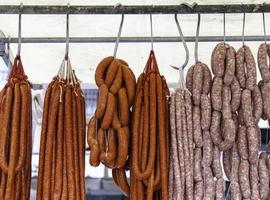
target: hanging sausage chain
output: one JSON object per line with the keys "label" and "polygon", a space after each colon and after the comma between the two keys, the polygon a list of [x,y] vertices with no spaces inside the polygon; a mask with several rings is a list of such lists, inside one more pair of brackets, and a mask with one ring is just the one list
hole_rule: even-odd
{"label": "hanging sausage chain", "polygon": [[80,87],[80,84],[74,73],[69,60],[63,60],[61,67],[57,75],[48,86],[45,97],[43,113],[40,148],[39,165],[37,185],[37,200],[54,199],[77,199],[79,200],[86,199],[85,188],[84,170],[85,134],[85,103],[83,93]]}
{"label": "hanging sausage chain", "polygon": [[0,93],[0,127],[1,131],[0,140],[0,199],[4,200],[17,199],[28,200],[30,196],[31,170],[31,155],[32,151],[31,130],[31,124],[32,120],[31,115],[31,88],[27,77],[24,72],[20,56],[16,56],[9,78],[7,83]]}
{"label": "hanging sausage chain", "polygon": [[130,147],[130,138],[131,126],[130,109],[134,101],[136,86],[136,81],[135,76],[125,61],[120,59],[115,59],[111,56],[110,56],[103,59],[98,65],[95,74],[95,79],[96,83],[99,88],[99,94],[97,107],[94,115],[90,120],[88,127],[87,141],[91,151],[89,164],[96,167],[101,163],[112,170],[113,178],[116,184],[127,197],[129,194],[130,190],[125,170],[128,168],[127,163],[129,157]]}
{"label": "hanging sausage chain", "polygon": [[143,73],[139,77],[137,81],[136,95],[133,109],[131,147],[131,163],[130,198],[134,200],[141,199],[148,199],[150,200],[157,196],[161,199],[168,200],[168,194],[169,154],[169,112],[168,101],[169,91],[164,77],[160,75],[154,51],[152,50]]}

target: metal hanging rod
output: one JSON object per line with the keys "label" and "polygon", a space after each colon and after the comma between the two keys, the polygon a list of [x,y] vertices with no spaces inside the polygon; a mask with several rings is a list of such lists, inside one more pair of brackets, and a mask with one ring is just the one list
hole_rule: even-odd
{"label": "metal hanging rod", "polygon": [[[197,5],[190,7],[184,4],[179,5],[160,5],[152,6],[154,5],[132,6],[124,6],[120,5],[112,6],[70,6],[69,10],[70,14],[151,14],[173,14],[177,13],[181,14],[206,13],[204,14],[217,13],[244,13],[251,13],[270,12],[270,4],[235,4],[225,5],[221,4],[217,5]],[[66,14],[67,8],[66,6],[59,6],[51,5],[47,6],[41,5],[24,5],[23,8],[22,14]],[[19,6],[13,5],[0,5],[0,14],[19,14]]]}
{"label": "metal hanging rod", "polygon": [[[115,43],[116,39],[116,37],[70,37],[70,43]],[[22,38],[22,43],[65,43],[67,38],[63,37],[24,37],[26,38]],[[147,43],[151,42],[151,37],[121,37],[120,40],[121,43]],[[173,37],[153,37],[154,42],[161,42],[159,43],[166,42],[181,42],[181,39],[177,36]],[[200,42],[214,42],[223,41],[224,37],[225,36],[200,36],[199,39]],[[253,36],[245,36],[245,41],[263,41],[265,40],[264,36],[255,35]],[[238,41],[242,41],[242,36],[226,36],[226,41],[233,41],[237,42]],[[188,36],[184,38],[186,42],[194,42],[195,40],[195,36]],[[10,38],[10,43],[18,43],[18,38]],[[4,43],[8,43],[8,38],[0,38],[0,42]],[[270,36],[266,36],[266,39],[270,41]]]}

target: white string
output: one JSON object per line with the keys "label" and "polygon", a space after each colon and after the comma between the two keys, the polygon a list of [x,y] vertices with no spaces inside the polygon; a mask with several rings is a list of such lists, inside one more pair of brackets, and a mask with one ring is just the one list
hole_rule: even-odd
{"label": "white string", "polygon": [[68,2],[67,7],[66,22],[66,47],[65,56],[65,60],[68,60],[69,48],[69,9],[70,5]]}

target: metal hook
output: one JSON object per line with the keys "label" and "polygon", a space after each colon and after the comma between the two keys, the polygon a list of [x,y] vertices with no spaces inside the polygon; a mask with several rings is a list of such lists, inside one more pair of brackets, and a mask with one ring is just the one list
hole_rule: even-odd
{"label": "metal hook", "polygon": [[246,16],[244,11],[243,13],[243,19],[242,32],[242,44],[244,47],[244,39],[245,25],[245,20]]}
{"label": "metal hook", "polygon": [[[263,23],[264,37],[264,41],[266,45],[267,42],[266,35],[266,31],[265,18],[264,8],[262,8],[263,12],[262,11]],[[263,7],[265,5],[265,1],[261,6]]]}
{"label": "metal hook", "polygon": [[198,17],[197,26],[196,32],[195,45],[195,50],[194,55],[196,64],[199,60],[198,59],[198,48],[199,36],[200,24],[200,20],[201,16],[200,18],[200,13],[198,13]]}
{"label": "metal hook", "polygon": [[66,62],[68,60],[69,52],[69,11],[70,5],[68,2],[67,6],[66,19],[66,45],[65,58]]}
{"label": "metal hook", "polygon": [[117,51],[119,43],[122,30],[124,19],[124,14],[122,14],[122,16],[118,32],[116,41],[114,50],[113,57],[116,58]]}
{"label": "metal hook", "polygon": [[171,65],[171,67],[177,70],[183,69],[181,71],[185,68],[188,62],[189,58],[189,51],[187,45],[185,41],[184,36],[179,23],[178,18],[176,13],[175,15],[175,20],[178,30],[179,33],[184,47],[186,54],[186,58],[184,63],[181,68],[176,67]]}
{"label": "metal hook", "polygon": [[150,12],[150,24],[151,38],[151,50],[153,50],[153,42],[154,44],[153,37],[153,24],[152,19],[152,15]]}
{"label": "metal hook", "polygon": [[23,7],[23,3],[20,3],[19,15],[19,19],[18,32],[18,43],[17,56],[20,56],[21,50],[21,40],[22,42],[21,35],[21,23],[22,13]]}
{"label": "metal hook", "polygon": [[224,7],[223,20],[223,40],[225,44],[226,41],[226,15],[225,14],[226,6],[224,3]]}

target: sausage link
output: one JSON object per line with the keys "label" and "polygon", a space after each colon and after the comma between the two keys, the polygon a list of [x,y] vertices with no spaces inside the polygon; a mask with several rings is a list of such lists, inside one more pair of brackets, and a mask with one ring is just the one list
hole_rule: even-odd
{"label": "sausage link", "polygon": [[72,92],[73,88],[69,86],[68,86],[66,90],[65,97],[65,118],[64,116],[65,124],[65,129],[64,127],[66,138],[66,142],[67,146],[66,147],[66,151],[67,157],[66,157],[67,167],[67,171],[68,191],[68,195],[70,199],[74,199],[76,195],[75,192],[76,192],[75,185],[75,173],[74,158],[73,154],[74,150],[73,145],[72,129],[73,131],[72,116]]}
{"label": "sausage link", "polygon": [[166,134],[165,128],[166,130],[165,123],[165,112],[163,104],[163,98],[164,98],[162,93],[163,89],[162,84],[162,79],[159,74],[156,76],[157,86],[157,96],[158,116],[158,127],[159,139],[160,159],[160,168],[162,173],[161,174],[161,194],[163,200],[169,199],[168,198],[168,172],[166,160],[167,160],[166,156],[167,152],[166,147]]}
{"label": "sausage link", "polygon": [[94,116],[90,119],[88,126],[87,138],[87,142],[89,146],[89,147],[91,151],[92,146],[96,143],[97,127],[96,128],[97,120]]}
{"label": "sausage link", "polygon": [[255,123],[252,112],[252,103],[251,94],[250,90],[246,89],[244,91],[243,89],[241,100],[241,104],[243,111],[243,118],[246,125],[247,126],[254,126],[255,124]]}
{"label": "sausage link", "polygon": [[188,92],[192,93],[193,83],[193,74],[194,66],[196,65],[193,65],[190,67],[189,68],[186,75],[186,88],[190,91]]}
{"label": "sausage link", "polygon": [[102,120],[101,124],[101,128],[106,129],[108,129],[110,126],[112,122],[115,109],[116,108],[115,103],[115,99],[113,95],[109,91],[108,95],[106,108],[105,113]]}
{"label": "sausage link", "polygon": [[106,163],[110,166],[114,166],[116,157],[117,155],[117,136],[114,129],[112,128],[111,127],[108,131],[108,141],[107,150]]}
{"label": "sausage link", "polygon": [[[181,199],[182,194],[181,179],[179,162],[177,148],[176,123],[176,117],[175,98],[175,94],[172,94],[171,98],[170,109],[170,117],[171,137],[171,145],[170,162],[172,162],[172,169],[170,169],[170,172],[173,172],[174,178],[170,176],[169,177],[173,179],[173,181],[172,179],[174,185],[172,185],[173,187],[169,186],[171,187],[168,188],[173,190],[173,196],[178,199]],[[175,190],[172,189],[176,188],[175,189]]]}
{"label": "sausage link", "polygon": [[212,88],[211,91],[211,100],[213,109],[217,111],[221,111],[222,109],[222,93],[223,83],[223,79],[219,77],[214,77],[213,82]]}
{"label": "sausage link", "polygon": [[46,143],[44,143],[45,147],[45,157],[44,166],[43,183],[43,187],[42,185],[43,191],[42,198],[45,199],[49,199],[50,197],[51,181],[51,177],[52,167],[51,162],[53,154],[52,148],[54,139],[55,139],[55,135],[54,137],[56,126],[56,119],[59,107],[59,103],[60,93],[58,82],[54,87],[52,92],[51,107],[51,111],[49,112],[48,119],[48,127],[47,134]]}
{"label": "sausage link", "polygon": [[211,58],[211,66],[213,74],[218,77],[222,77],[224,75],[225,67],[226,50],[227,48],[225,44],[226,43],[218,43],[220,44],[216,45],[212,53]]}
{"label": "sausage link", "polygon": [[194,181],[197,182],[203,181],[202,172],[202,152],[201,148],[195,148],[194,151]]}
{"label": "sausage link", "polygon": [[202,130],[209,130],[211,123],[211,103],[210,99],[206,94],[202,94],[201,97],[201,126]]}
{"label": "sausage link", "polygon": [[203,131],[203,140],[204,144],[203,149],[203,156],[202,165],[205,169],[205,167],[210,167],[213,160],[213,145],[210,135],[209,131]]}
{"label": "sausage link", "polygon": [[103,84],[102,84],[99,89],[99,94],[97,103],[97,107],[95,113],[95,117],[98,119],[102,118],[105,112],[107,102],[108,94],[108,89],[107,85]]}
{"label": "sausage link", "polygon": [[247,134],[247,130],[246,126],[239,126],[238,131],[238,135],[237,142],[239,154],[242,159],[248,159],[248,149]]}
{"label": "sausage link", "polygon": [[244,47],[240,47],[242,48],[239,48],[236,54],[236,76],[241,87],[242,88],[246,88],[246,79],[244,62],[245,58],[245,51]]}
{"label": "sausage link", "polygon": [[224,85],[222,91],[222,101],[223,99],[222,106],[222,115],[223,119],[231,119],[232,117],[232,111],[230,102],[231,100],[231,92],[230,87]]}
{"label": "sausage link", "polygon": [[210,133],[212,141],[215,145],[219,145],[221,143],[222,139],[220,126],[221,122],[221,113],[218,111],[213,111],[212,114],[212,119],[210,129]]}
{"label": "sausage link", "polygon": [[122,69],[123,68],[119,67],[117,73],[113,82],[110,88],[111,89],[109,89],[112,94],[116,95],[120,88],[121,88],[122,84],[123,77],[122,73]]}
{"label": "sausage link", "polygon": [[270,80],[270,74],[268,62],[268,52],[269,50],[267,44],[263,43],[259,46],[257,57],[258,65],[260,72],[262,78],[264,82],[269,82]]}
{"label": "sausage link", "polygon": [[123,127],[124,126],[128,126],[129,122],[129,109],[128,98],[127,93],[125,88],[121,88],[118,93],[118,103],[119,111],[120,121]]}
{"label": "sausage link", "polygon": [[195,183],[194,192],[194,200],[203,200],[204,194],[204,186],[203,181],[200,181]]}
{"label": "sausage link", "polygon": [[243,199],[244,198],[250,198],[251,196],[250,182],[249,169],[249,162],[246,160],[242,160],[240,161],[239,170],[239,179],[240,187]]}
{"label": "sausage link", "polygon": [[110,63],[110,64],[106,72],[105,81],[105,83],[109,89],[111,87],[114,80],[118,71],[118,68],[122,66],[121,65],[119,61],[115,59]]}
{"label": "sausage link", "polygon": [[251,199],[262,199],[260,198],[259,187],[259,181],[258,172],[258,168],[257,164],[251,164],[250,167],[250,179],[251,195]]}
{"label": "sausage link", "polygon": [[123,78],[124,80],[125,86],[127,90],[127,94],[129,102],[130,107],[133,103],[135,95],[136,87],[136,80],[134,75],[130,68],[124,65],[122,65]]}
{"label": "sausage link", "polygon": [[200,100],[202,92],[203,78],[203,68],[201,64],[199,63],[198,63],[194,66],[193,73],[193,78],[192,91],[193,103],[198,106],[199,104],[200,106]]}
{"label": "sausage link", "polygon": [[223,151],[223,157],[222,162],[223,160],[223,166],[225,174],[228,180],[231,180],[231,176],[232,162],[232,151],[230,148],[229,150]]}
{"label": "sausage link", "polygon": [[213,151],[213,155],[212,166],[213,174],[217,179],[221,179],[223,180],[222,176],[223,176],[222,172],[221,159],[220,159],[221,157],[220,152],[218,146],[214,146]]}
{"label": "sausage link", "polygon": [[123,168],[126,163],[127,158],[128,154],[129,138],[129,131],[128,127],[124,127],[119,129],[118,128],[117,133],[118,147],[117,152],[118,150],[116,161],[115,163],[117,168]]}
{"label": "sausage link", "polygon": [[100,162],[99,158],[100,152],[99,146],[97,142],[96,143],[92,145],[90,154],[89,161],[90,165],[95,167],[99,166]]}
{"label": "sausage link", "polygon": [[248,127],[247,130],[247,136],[249,155],[249,162],[252,164],[256,164],[258,160],[259,144],[258,140],[259,141],[257,129],[256,127]]}
{"label": "sausage link", "polygon": [[269,192],[269,174],[266,161],[268,158],[266,153],[261,153],[259,159],[258,167],[259,177],[260,184],[259,186],[259,190],[260,196],[262,200],[266,200],[268,198]]}
{"label": "sausage link", "polygon": [[101,128],[100,127],[97,133],[97,141],[99,148],[100,153],[99,154],[99,160],[103,163],[105,163],[106,159],[106,152],[107,146],[105,136],[106,138],[105,134],[107,134],[104,132],[106,131]]}
{"label": "sausage link", "polygon": [[95,72],[95,81],[98,87],[102,85],[103,83],[104,85],[105,73],[107,70],[110,64],[113,60],[113,57],[111,56],[104,58],[98,65]]}
{"label": "sausage link", "polygon": [[204,170],[205,187],[204,195],[204,199],[214,200],[215,198],[215,183],[211,168],[209,167],[205,167]]}
{"label": "sausage link", "polygon": [[236,112],[240,106],[241,100],[241,88],[239,83],[237,79],[236,78],[235,76],[232,82],[230,87],[231,91],[231,108],[232,112]]}
{"label": "sausage link", "polygon": [[231,148],[235,140],[236,136],[236,129],[234,121],[231,119],[228,119],[224,120],[224,140],[220,143],[219,148],[224,151],[225,150],[227,150]]}
{"label": "sausage link", "polygon": [[254,58],[250,49],[248,46],[244,46],[244,53],[246,65],[246,77],[247,75],[246,83],[246,89],[253,91],[254,87],[255,86],[257,81],[256,64]]}
{"label": "sausage link", "polygon": [[117,182],[120,189],[123,194],[127,197],[129,197],[130,190],[126,175],[125,170],[126,169],[122,168],[120,169],[114,169],[113,168],[112,173],[116,173],[117,175]]}
{"label": "sausage link", "polygon": [[211,90],[212,82],[212,75],[210,70],[206,64],[202,63],[200,63],[203,69],[203,80],[202,93],[205,94],[209,94],[210,90]]}
{"label": "sausage link", "polygon": [[64,147],[64,143],[63,145],[64,139],[64,104],[65,103],[61,102],[59,104],[59,109],[57,119],[57,131],[56,144],[57,142],[56,149],[56,153],[55,176],[55,181],[53,197],[55,199],[61,199],[61,195],[63,183],[62,184],[63,170],[63,165],[64,159],[63,161]]}
{"label": "sausage link", "polygon": [[[182,189],[184,192],[185,190],[185,170],[184,153],[183,144],[182,133],[183,135],[182,129],[183,129],[181,121],[182,117],[181,112],[181,107],[183,102],[181,102],[181,98],[183,94],[183,90],[179,89],[176,90],[176,95],[175,99],[176,103],[176,120],[177,138],[178,157],[179,162],[181,179]],[[194,141],[195,139],[195,124],[193,120],[194,130]],[[200,115],[196,116],[195,115],[195,111],[193,117],[194,117],[197,119],[198,116],[200,120]],[[196,106],[196,109],[197,107],[200,111],[200,108]],[[198,122],[197,120],[196,122]],[[194,118],[193,119],[194,121]],[[200,122],[199,123],[200,125]],[[200,130],[201,132],[201,129]]]}
{"label": "sausage link", "polygon": [[270,82],[268,83],[262,83],[261,81],[261,91],[263,102],[263,112],[267,118],[268,119],[270,119]]}
{"label": "sausage link", "polygon": [[219,178],[216,180],[216,184],[215,197],[216,200],[223,200],[225,199],[224,190],[224,180],[221,176],[221,178]]}
{"label": "sausage link", "polygon": [[[201,126],[201,116],[200,112],[201,114],[200,107],[198,106],[194,106],[193,109],[193,125],[194,137],[193,135],[195,145],[197,146],[195,147],[202,147],[203,145],[202,133]],[[182,130],[180,129],[177,127],[178,130]],[[178,114],[177,110],[176,111]],[[178,123],[177,124],[178,126]]]}
{"label": "sausage link", "polygon": [[227,48],[226,53],[226,67],[224,77],[223,76],[224,83],[226,86],[230,86],[234,78],[235,70],[235,60],[236,60],[235,56],[236,52],[234,48],[231,46]]}
{"label": "sausage link", "polygon": [[253,89],[252,94],[253,112],[253,116],[256,124],[258,123],[261,117],[263,110],[263,103],[261,93],[259,88],[256,84],[254,87],[254,91]]}

